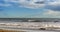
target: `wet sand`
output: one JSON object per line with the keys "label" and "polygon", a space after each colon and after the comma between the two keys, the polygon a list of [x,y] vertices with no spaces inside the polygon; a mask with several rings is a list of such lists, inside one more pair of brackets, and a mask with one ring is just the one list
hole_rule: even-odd
{"label": "wet sand", "polygon": [[0,29],[0,32],[24,32],[26,31],[21,31],[9,30]]}

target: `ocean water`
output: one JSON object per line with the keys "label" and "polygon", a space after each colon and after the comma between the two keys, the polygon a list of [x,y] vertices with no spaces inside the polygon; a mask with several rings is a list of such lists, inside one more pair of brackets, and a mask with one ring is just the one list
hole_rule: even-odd
{"label": "ocean water", "polygon": [[[51,18],[1,18],[0,21],[0,29],[4,29],[15,30],[22,30],[28,32],[60,32],[60,30],[49,30],[51,31],[45,30],[39,30],[40,27],[47,26],[53,26],[51,25],[58,27],[60,27],[60,21],[59,23],[60,19],[55,18],[57,19],[53,18],[49,19]],[[28,22],[28,20],[39,20],[41,22]],[[21,21],[19,20],[23,20],[23,22]],[[56,21],[58,22],[53,22]],[[32,27],[31,28],[31,26],[32,26]]]}
{"label": "ocean water", "polygon": [[36,31],[30,30],[26,32],[60,32],[60,31],[38,31],[34,30]]}
{"label": "ocean water", "polygon": [[[37,28],[40,28],[35,26],[40,26],[41,27],[42,25],[48,25],[49,26],[50,25],[51,26],[52,25],[60,27],[60,22],[56,22],[55,24],[54,22],[14,22],[14,21],[0,21],[0,23],[1,25],[0,25],[0,29],[10,29],[10,30],[22,30],[27,32],[60,32],[60,30],[51,30],[51,31],[48,31],[48,30],[39,30]],[[32,26],[33,25],[34,27],[29,27],[29,26]],[[21,25],[20,27],[19,25]],[[28,26],[28,27],[27,26]]]}

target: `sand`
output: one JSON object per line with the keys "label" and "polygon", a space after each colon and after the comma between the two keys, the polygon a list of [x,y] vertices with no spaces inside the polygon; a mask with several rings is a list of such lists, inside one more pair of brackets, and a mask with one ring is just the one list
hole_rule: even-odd
{"label": "sand", "polygon": [[0,29],[0,32],[26,32],[24,31],[20,31],[8,30]]}

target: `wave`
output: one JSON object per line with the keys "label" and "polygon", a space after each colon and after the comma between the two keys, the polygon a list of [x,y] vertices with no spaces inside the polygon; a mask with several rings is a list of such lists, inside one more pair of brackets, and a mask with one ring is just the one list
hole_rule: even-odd
{"label": "wave", "polygon": [[7,27],[8,29],[8,27],[12,28],[16,27],[14,28],[18,28],[22,29],[20,28],[29,29],[38,29],[43,28],[49,30],[47,29],[52,29],[50,30],[55,29],[60,29],[60,27],[59,23],[54,23],[48,22],[50,23],[42,22],[44,23],[40,22],[42,23],[36,22],[31,23],[33,22],[18,22],[20,23],[16,22],[14,23],[10,22],[12,23],[0,23],[0,27]]}

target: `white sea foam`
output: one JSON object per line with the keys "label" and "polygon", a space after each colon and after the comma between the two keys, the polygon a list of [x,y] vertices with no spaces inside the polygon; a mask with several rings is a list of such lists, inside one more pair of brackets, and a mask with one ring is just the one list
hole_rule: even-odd
{"label": "white sea foam", "polygon": [[14,23],[0,23],[0,26],[11,27],[23,28],[31,28],[36,29],[39,28],[37,29],[41,28],[52,27],[59,27],[60,29],[60,24],[59,26],[60,23],[48,22],[16,22]]}

